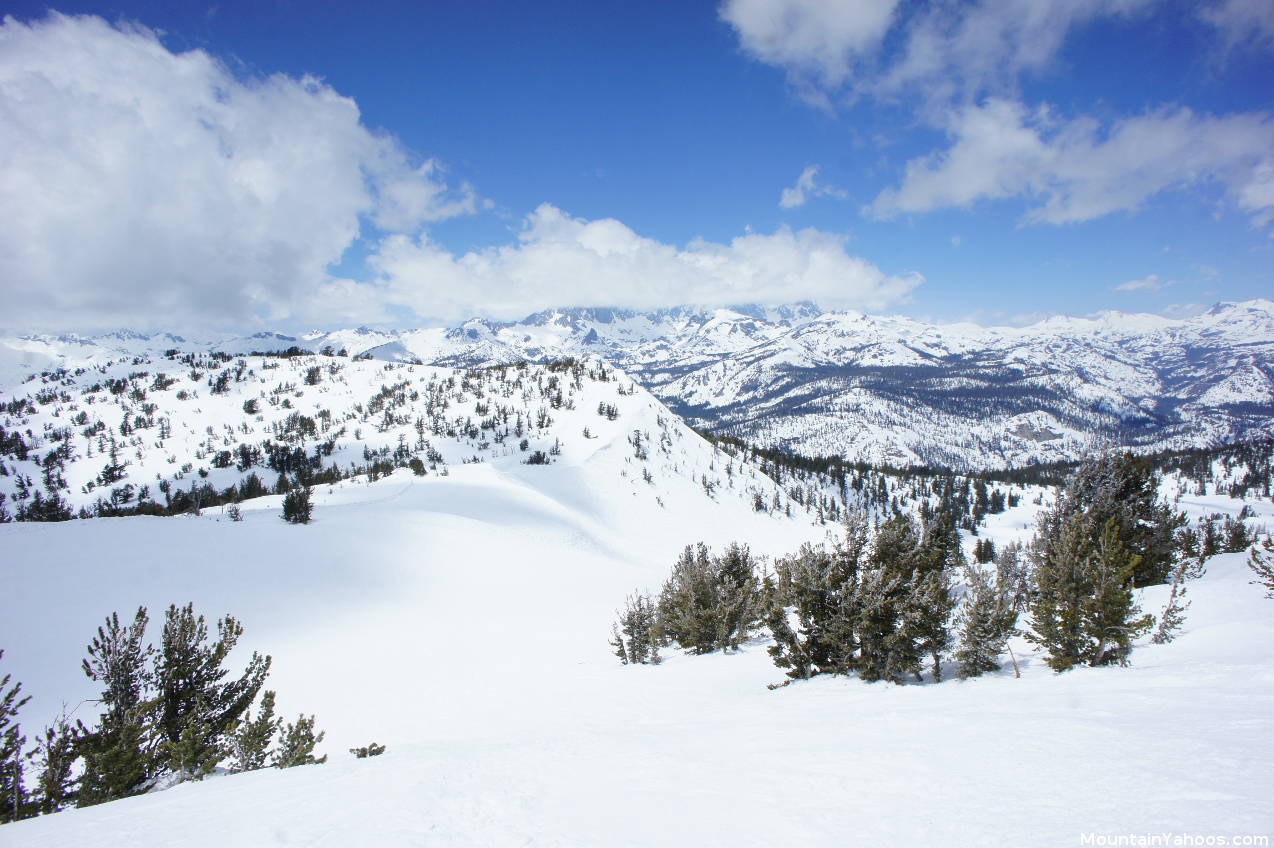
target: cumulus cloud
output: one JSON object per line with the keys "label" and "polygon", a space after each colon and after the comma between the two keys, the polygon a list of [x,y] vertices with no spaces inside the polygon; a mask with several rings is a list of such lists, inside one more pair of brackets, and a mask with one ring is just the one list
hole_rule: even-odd
{"label": "cumulus cloud", "polygon": [[510,319],[550,304],[652,308],[688,303],[773,303],[812,298],[829,306],[880,309],[903,300],[922,280],[919,274],[888,275],[864,259],[846,253],[846,237],[813,229],[742,235],[726,244],[697,240],[681,248],[640,236],[617,219],[583,220],[545,203],[528,216],[516,243],[455,255],[424,236],[395,235],[385,238],[370,261],[379,274],[374,284],[383,298],[423,316],[454,318],[479,313]]}
{"label": "cumulus cloud", "polygon": [[1274,220],[1274,118],[1264,112],[1221,116],[1197,114],[1186,108],[1160,109],[1104,125],[1089,117],[1060,120],[1046,108],[1031,109],[1015,101],[992,99],[953,112],[949,122],[950,148],[908,162],[901,185],[881,192],[867,211],[878,217],[970,205],[978,201],[1023,196],[1032,200],[1026,221],[1062,224],[1089,220],[1115,212],[1136,209],[1151,197],[1166,190],[1209,185],[1220,186],[1239,209],[1249,214],[1255,227]]}
{"label": "cumulus cloud", "polygon": [[1113,286],[1112,290],[1126,293],[1159,291],[1174,284],[1170,281],[1164,281],[1156,274],[1152,273],[1143,278],[1132,280]]}
{"label": "cumulus cloud", "polygon": [[805,168],[793,186],[785,189],[781,192],[779,206],[784,209],[800,207],[813,197],[828,196],[839,198],[847,198],[847,193],[843,190],[821,184],[816,180],[819,169],[818,165],[812,165]]}
{"label": "cumulus cloud", "polygon": [[350,296],[349,282],[332,279],[327,271],[369,224],[383,231],[415,232],[422,224],[475,210],[479,200],[470,186],[449,187],[437,162],[419,161],[391,137],[364,127],[356,104],[313,77],[238,78],[205,51],[171,52],[150,29],[110,25],[98,18],[55,15],[29,25],[7,17],[0,27],[0,220],[0,280],[12,329],[246,323],[290,314],[320,287]]}

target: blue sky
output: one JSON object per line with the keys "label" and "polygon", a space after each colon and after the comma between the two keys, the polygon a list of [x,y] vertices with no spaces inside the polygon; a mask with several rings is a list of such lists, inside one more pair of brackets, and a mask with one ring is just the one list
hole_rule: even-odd
{"label": "blue sky", "polygon": [[557,304],[665,305],[812,298],[830,306],[990,324],[1053,312],[1163,311],[1274,294],[1274,5],[1266,0],[931,0],[728,0],[709,2],[130,3],[9,6],[0,52],[0,212],[21,224],[0,235],[0,284],[9,289],[11,329],[88,329],[127,326],[417,324],[484,313],[507,318]]}

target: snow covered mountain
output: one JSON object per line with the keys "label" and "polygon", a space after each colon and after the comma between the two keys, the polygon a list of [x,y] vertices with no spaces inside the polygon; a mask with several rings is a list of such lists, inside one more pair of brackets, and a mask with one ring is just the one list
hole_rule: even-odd
{"label": "snow covered mountain", "polygon": [[1219,444],[1274,433],[1274,301],[1225,303],[1189,320],[1108,312],[1087,318],[1055,317],[1024,328],[928,324],[907,318],[824,312],[809,302],[780,307],[684,308],[647,312],[613,309],[566,309],[541,312],[514,323],[472,319],[457,326],[392,332],[362,329],[290,336],[271,334],[193,343],[168,335],[149,342],[132,337],[25,337],[0,340],[0,385],[14,389],[17,375],[57,363],[88,364],[146,347],[238,353],[298,349],[341,351],[388,361],[466,367],[575,355],[597,356],[623,369],[693,424],[809,455],[834,455],[881,464],[929,464],[974,469],[1073,459],[1100,442],[1151,450]]}
{"label": "snow covered mountain", "polygon": [[[1190,591],[1194,603],[1182,638],[1169,645],[1138,644],[1133,668],[1086,668],[1055,676],[1034,646],[1014,640],[1020,679],[1008,668],[975,681],[888,686],[828,675],[770,692],[781,677],[760,634],[734,653],[671,653],[661,666],[619,665],[605,639],[626,593],[657,590],[684,544],[742,542],[769,558],[825,538],[815,481],[767,473],[755,462],[705,441],[631,378],[599,358],[474,369],[324,355],[185,353],[136,353],[39,377],[0,397],[0,489],[27,508],[41,487],[78,508],[103,503],[105,513],[184,504],[187,516],[0,523],[5,582],[0,607],[4,671],[24,684],[23,728],[34,732],[64,709],[91,723],[98,689],[79,669],[85,645],[106,614],[191,602],[209,616],[232,612],[246,627],[231,666],[253,651],[269,652],[281,715],[316,714],[328,764],[226,776],[0,827],[0,845],[576,845],[843,845],[846,833],[884,844],[1073,844],[1076,830],[1264,833],[1274,810],[1254,774],[1269,761],[1274,683],[1265,647],[1274,636],[1266,602],[1237,554],[1220,555]],[[222,505],[218,493],[268,487],[302,469],[313,479],[314,521],[303,527],[281,522],[277,492]],[[1177,503],[1195,518],[1220,512],[1268,523],[1274,516],[1268,499],[1247,503],[1178,480]],[[976,539],[1003,545],[1026,538],[1047,493],[1022,491],[1017,503],[988,517]],[[375,741],[389,746],[383,757],[359,761],[345,751]],[[1144,610],[1163,610],[1168,586],[1140,590]],[[305,339],[258,337],[285,350]],[[901,502],[901,481],[880,499]]]}

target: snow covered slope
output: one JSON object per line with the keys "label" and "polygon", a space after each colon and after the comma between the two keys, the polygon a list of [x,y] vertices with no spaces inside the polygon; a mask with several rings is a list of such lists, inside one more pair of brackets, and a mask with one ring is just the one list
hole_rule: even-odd
{"label": "snow covered slope", "polygon": [[786,495],[754,466],[730,462],[630,379],[598,360],[464,370],[331,356],[268,356],[184,355],[175,353],[153,359],[137,356],[50,375],[23,385],[24,392],[5,395],[0,424],[0,490],[14,513],[52,492],[75,509],[135,510],[149,504],[194,509],[228,500],[228,489],[251,495],[275,490],[279,474],[331,482],[356,472],[375,476],[415,463],[422,477],[472,463],[490,463],[502,473],[538,475],[568,490],[572,469],[586,467],[608,474],[636,499],[673,512],[687,499],[729,500],[751,508],[759,501],[787,513]]}
{"label": "snow covered slope", "polygon": [[[193,599],[202,611],[234,611],[248,628],[240,651],[269,650],[283,713],[316,712],[333,761],[325,765],[213,778],[158,793],[3,826],[0,846],[375,845],[379,846],[918,845],[1075,845],[1085,833],[1112,837],[1129,833],[1270,834],[1274,811],[1265,776],[1274,760],[1274,668],[1266,651],[1274,636],[1270,605],[1248,581],[1241,554],[1216,557],[1192,588],[1188,627],[1176,643],[1138,648],[1131,668],[1083,669],[1055,676],[1018,641],[1021,680],[1007,672],[967,682],[900,686],[825,678],[768,691],[780,676],[757,641],[735,655],[672,656],[661,666],[619,666],[604,641],[614,607],[632,587],[656,584],[684,540],[744,538],[769,554],[795,544],[810,528],[703,499],[652,524],[640,500],[611,491],[609,471],[596,476],[588,463],[499,472],[492,464],[457,467],[449,478],[405,474],[321,493],[313,525],[286,526],[266,501],[243,520],[130,518],[0,526],[9,591],[0,600],[5,663],[37,698],[24,712],[31,720],[94,694],[76,666],[84,644],[105,612]],[[376,740],[389,746],[380,758],[356,761],[344,749]],[[1143,608],[1161,609],[1166,587],[1144,591]]]}
{"label": "snow covered slope", "polygon": [[[7,457],[1,484],[17,495],[15,477],[65,476],[61,497],[83,506],[103,498],[134,507],[144,484],[158,503],[185,491],[219,490],[305,462],[313,473],[359,465],[364,473],[316,486],[314,522],[300,527],[279,520],[280,494],[245,500],[239,522],[219,505],[181,517],[134,517],[0,525],[5,590],[0,596],[2,663],[33,697],[20,716],[31,733],[65,707],[90,721],[96,689],[78,670],[85,646],[104,615],[191,601],[209,617],[232,612],[246,627],[233,667],[255,650],[271,653],[281,714],[315,713],[331,763],[210,779],[162,792],[0,827],[0,846],[411,845],[842,845],[848,842],[915,845],[1075,845],[1083,833],[1270,833],[1274,811],[1263,777],[1274,758],[1273,603],[1249,583],[1242,555],[1218,556],[1191,590],[1186,632],[1172,645],[1138,647],[1131,668],[1083,669],[1055,676],[1022,640],[1013,644],[1024,674],[903,686],[824,678],[769,691],[782,678],[757,638],[735,655],[671,656],[661,666],[619,666],[606,641],[616,609],[633,589],[657,590],[684,544],[741,541],[770,557],[825,536],[792,492],[797,480],[778,486],[754,464],[702,440],[630,378],[597,360],[470,371],[330,356],[150,359],[139,356],[34,383],[5,405],[5,432],[21,434],[29,458]],[[998,544],[1028,536],[1035,506],[1025,497],[981,530]],[[1239,510],[1242,504],[1171,481],[1192,515]],[[375,741],[389,746],[382,757],[357,761],[345,751]],[[1142,608],[1159,613],[1166,587],[1142,591]],[[1262,502],[1256,520],[1269,522],[1274,506]],[[100,484],[108,464],[122,477]]]}

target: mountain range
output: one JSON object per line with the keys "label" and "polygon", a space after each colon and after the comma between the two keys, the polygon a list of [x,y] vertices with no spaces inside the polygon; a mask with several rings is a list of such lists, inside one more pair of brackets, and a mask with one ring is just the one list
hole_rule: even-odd
{"label": "mountain range", "polygon": [[575,356],[596,356],[622,369],[695,426],[808,455],[834,455],[876,464],[940,466],[970,470],[1074,459],[1105,444],[1153,450],[1214,445],[1274,434],[1274,301],[1223,302],[1190,319],[1108,311],[1086,318],[1055,317],[1024,327],[985,327],[968,323],[934,324],[903,317],[826,311],[807,301],[776,307],[685,307],[653,311],[590,308],[550,309],[513,322],[474,318],[457,325],[395,331],[361,328],[300,334],[266,333],[225,338],[192,339],[168,333],[146,335],[125,331],[102,335],[22,335],[0,338],[0,387],[12,390],[29,373],[169,350],[237,354],[301,348],[389,361],[456,367],[474,367]]}

